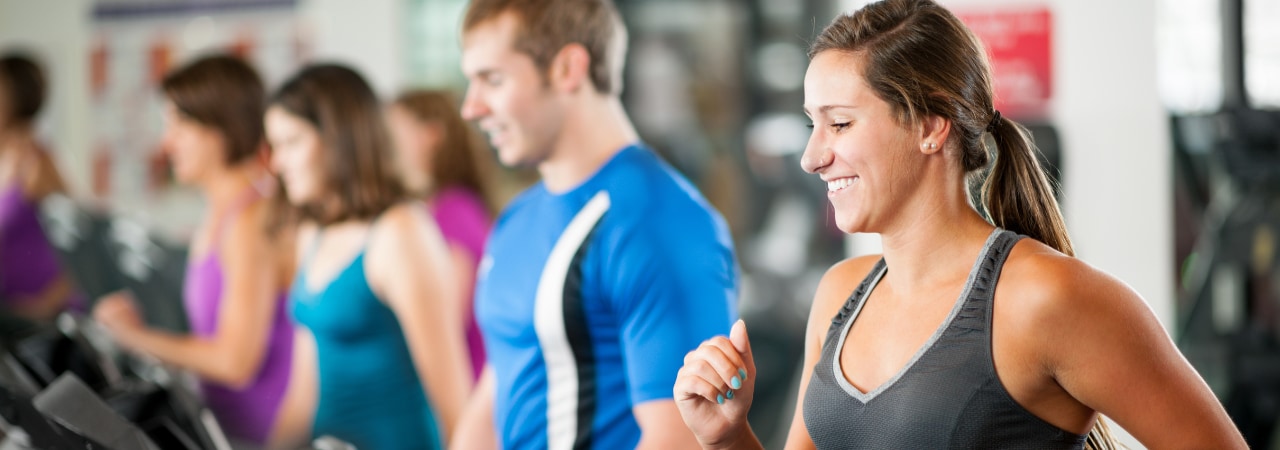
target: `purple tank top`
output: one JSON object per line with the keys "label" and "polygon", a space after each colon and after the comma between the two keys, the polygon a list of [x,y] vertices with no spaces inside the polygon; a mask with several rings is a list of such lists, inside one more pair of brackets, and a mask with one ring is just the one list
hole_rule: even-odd
{"label": "purple tank top", "polygon": [[[206,403],[218,419],[225,432],[232,436],[261,444],[267,441],[287,385],[290,374],[293,339],[293,329],[286,310],[286,295],[283,291],[275,300],[276,305],[275,318],[269,333],[266,352],[257,376],[247,387],[238,390],[210,382],[200,382]],[[221,237],[221,224],[219,224],[207,256],[188,265],[184,283],[184,302],[192,334],[206,338],[216,333],[224,280],[218,249]]]}
{"label": "purple tank top", "polygon": [[19,185],[14,184],[0,193],[0,300],[12,304],[39,294],[60,276],[61,272],[56,252],[48,240],[38,220],[36,205],[26,199]]}
{"label": "purple tank top", "polygon": [[[465,188],[448,187],[437,193],[430,201],[430,209],[446,242],[451,245],[460,247],[468,252],[473,266],[461,269],[475,273],[484,250],[484,246],[491,224],[491,219],[483,202],[477,194]],[[473,368],[473,376],[477,379],[485,363],[485,351],[481,335],[474,316],[473,300],[475,283],[464,287],[465,298],[469,300],[465,307],[467,312],[464,327]]]}

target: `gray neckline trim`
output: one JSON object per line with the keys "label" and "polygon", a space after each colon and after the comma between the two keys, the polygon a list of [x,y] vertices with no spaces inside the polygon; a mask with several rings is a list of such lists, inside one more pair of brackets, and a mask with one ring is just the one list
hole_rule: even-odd
{"label": "gray neckline trim", "polygon": [[850,383],[844,375],[840,362],[842,352],[848,333],[870,295],[887,271],[887,266],[883,266],[874,276],[858,301],[858,305],[844,325],[834,352],[832,366],[836,381],[846,393],[865,404],[892,386],[913,367],[916,362],[929,350],[949,327],[969,297],[980,267],[987,257],[997,238],[1004,230],[996,228],[989,236],[972,267],[962,292],[948,315],[931,336],[902,368],[892,377],[870,392],[864,393]]}

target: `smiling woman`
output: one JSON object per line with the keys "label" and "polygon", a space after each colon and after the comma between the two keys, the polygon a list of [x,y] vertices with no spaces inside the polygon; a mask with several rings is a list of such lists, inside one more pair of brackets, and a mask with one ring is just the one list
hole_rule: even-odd
{"label": "smiling woman", "polygon": [[[1209,389],[1181,356],[1142,299],[1120,281],[1076,259],[1060,213],[1024,129],[993,110],[990,71],[979,41],[953,14],[930,0],[886,0],[837,18],[814,42],[805,83],[805,110],[815,124],[801,163],[804,169],[826,180],[838,227],[848,233],[880,233],[885,253],[838,262],[821,280],[810,314],[800,395],[786,448],[1108,448],[1114,445],[1100,416],[1108,415],[1150,448],[1244,448],[1244,443]],[[755,369],[744,323],[737,324],[730,337],[712,339],[687,356],[674,390],[683,418],[705,448],[761,448],[745,420],[752,398]],[[983,196],[990,223],[970,205],[966,180],[989,163],[988,133],[995,145],[994,162]]]}

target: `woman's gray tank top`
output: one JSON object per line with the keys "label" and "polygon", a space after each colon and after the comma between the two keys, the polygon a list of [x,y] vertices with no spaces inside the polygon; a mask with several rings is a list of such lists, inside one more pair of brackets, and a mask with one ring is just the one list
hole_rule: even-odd
{"label": "woman's gray tank top", "polygon": [[804,398],[804,422],[817,449],[964,449],[987,448],[1014,449],[1083,449],[1085,436],[1064,431],[1031,414],[1013,400],[996,375],[992,354],[992,306],[994,289],[1007,255],[1021,236],[998,228],[987,240],[961,294],[947,319],[899,373],[872,391],[864,394],[847,381],[838,361],[849,329],[873,288],[888,270],[882,258],[834,317]]}

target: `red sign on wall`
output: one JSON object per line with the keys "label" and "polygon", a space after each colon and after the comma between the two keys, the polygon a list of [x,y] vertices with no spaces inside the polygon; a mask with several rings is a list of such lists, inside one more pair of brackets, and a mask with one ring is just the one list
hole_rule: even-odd
{"label": "red sign on wall", "polygon": [[957,12],[957,16],[976,34],[986,47],[994,75],[995,97],[996,108],[1011,117],[1044,117],[1052,96],[1052,17],[1048,8],[1020,9],[998,9],[979,11]]}

